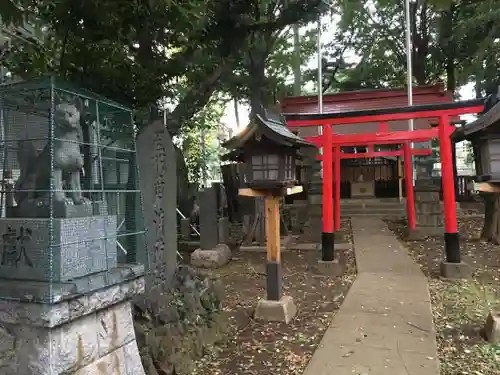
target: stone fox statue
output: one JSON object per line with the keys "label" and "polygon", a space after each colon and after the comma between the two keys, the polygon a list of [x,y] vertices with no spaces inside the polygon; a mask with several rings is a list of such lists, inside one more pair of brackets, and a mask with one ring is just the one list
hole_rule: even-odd
{"label": "stone fox statue", "polygon": [[[80,124],[80,111],[78,103],[62,103],[57,105],[54,116],[53,165],[53,187],[54,191],[53,200],[61,202],[67,198],[62,188],[66,183],[71,191],[70,196],[74,204],[78,205],[83,203],[80,180],[80,173],[83,169],[84,162],[80,150],[79,142],[83,136]],[[51,169],[50,162],[50,144],[46,145],[39,155],[33,144],[26,141],[19,141],[17,155],[20,166],[21,174],[15,185],[15,198],[18,206],[26,199],[32,199],[48,197],[50,186]]]}

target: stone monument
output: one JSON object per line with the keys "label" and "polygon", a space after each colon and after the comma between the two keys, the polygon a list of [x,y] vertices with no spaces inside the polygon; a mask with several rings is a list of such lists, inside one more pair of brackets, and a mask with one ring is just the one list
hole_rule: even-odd
{"label": "stone monument", "polygon": [[177,219],[176,215],[177,195],[176,155],[174,146],[167,130],[162,121],[155,121],[148,126],[137,136],[137,154],[139,170],[141,175],[140,185],[144,204],[144,215],[147,231],[147,243],[149,262],[151,266],[149,274],[146,278],[148,293],[155,291],[160,292],[167,287],[175,271],[177,263]]}
{"label": "stone monument", "polygon": [[[55,97],[55,80],[51,78],[35,97],[40,101],[46,91],[52,99],[44,103],[56,103],[50,111],[54,119],[21,111],[28,106],[8,105],[0,108],[4,115],[6,139],[19,139],[16,154],[18,161],[9,160],[2,166],[19,165],[19,172],[12,193],[14,199],[7,199],[11,204],[0,219],[1,242],[0,283],[0,339],[3,344],[0,356],[0,375],[20,374],[27,375],[65,375],[90,373],[138,375],[144,374],[135,337],[130,299],[144,290],[144,266],[140,264],[117,264],[120,226],[115,213],[108,212],[105,202],[106,188],[103,183],[100,188],[100,200],[85,198],[80,182],[83,171],[83,158],[80,147],[80,113],[83,109],[74,102]],[[20,85],[1,87],[0,94],[9,100],[23,100],[33,85]],[[31,137],[37,132],[49,133],[50,124],[54,124],[52,136],[47,136],[41,153],[36,151],[35,142],[21,138],[27,134]],[[25,121],[25,135],[19,131],[21,121]],[[100,100],[96,95],[92,102],[97,109]]]}
{"label": "stone monument", "polygon": [[227,244],[219,243],[219,228],[217,210],[216,190],[212,187],[206,187],[200,191],[200,248],[195,250],[191,255],[191,263],[193,266],[205,268],[219,267],[225,264],[230,260],[231,252]]}
{"label": "stone monument", "polygon": [[140,184],[143,196],[147,235],[147,245],[150,268],[146,278],[146,290],[144,295],[134,298],[135,310],[138,316],[148,316],[152,319],[138,319],[134,321],[144,366],[148,374],[194,374],[194,359],[200,356],[218,340],[227,324],[221,311],[222,297],[224,293],[224,286],[186,265],[179,264],[177,260],[177,224],[176,220],[177,192],[176,153],[170,136],[162,121],[155,121],[142,129],[137,139],[138,166],[141,177]]}

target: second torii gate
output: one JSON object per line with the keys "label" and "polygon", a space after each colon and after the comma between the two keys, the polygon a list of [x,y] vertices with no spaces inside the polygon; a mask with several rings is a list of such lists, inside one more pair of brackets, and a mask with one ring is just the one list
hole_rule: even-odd
{"label": "second torii gate", "polygon": [[[322,127],[322,135],[305,138],[323,149],[321,157],[323,161],[323,206],[322,261],[331,261],[335,260],[334,243],[334,233],[340,227],[340,161],[342,157],[352,158],[353,155],[342,154],[341,146],[370,146],[368,152],[353,157],[364,157],[404,155],[405,182],[407,195],[407,211],[409,230],[415,230],[416,226],[411,156],[417,154],[417,150],[412,149],[411,143],[428,141],[433,138],[439,138],[445,221],[445,231],[444,235],[446,256],[446,261],[450,263],[461,263],[456,211],[452,149],[450,137],[455,128],[450,122],[451,119],[463,114],[479,113],[484,109],[484,99],[451,103],[357,111],[340,113],[306,114],[286,114],[287,125],[292,128],[318,126]],[[388,131],[388,122],[415,119],[439,119],[437,128],[408,131]],[[363,123],[380,123],[379,132],[342,135],[334,135],[332,127],[338,125],[360,124]],[[383,144],[403,144],[403,151],[374,151],[373,146]],[[335,180],[335,199],[333,194]]]}

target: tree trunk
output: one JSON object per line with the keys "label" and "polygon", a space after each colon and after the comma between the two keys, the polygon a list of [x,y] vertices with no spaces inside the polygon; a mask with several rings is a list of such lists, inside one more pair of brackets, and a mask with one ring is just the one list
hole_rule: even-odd
{"label": "tree trunk", "polygon": [[446,55],[446,71],[447,89],[451,91],[454,95],[456,88],[455,56],[456,52],[456,44],[453,40],[452,36],[454,25],[454,18],[455,6],[454,2],[451,2],[448,10],[444,11],[442,17],[443,17],[442,30],[444,40],[443,45]]}
{"label": "tree trunk", "polygon": [[[427,82],[426,61],[428,57],[430,39],[427,31],[428,27],[427,6],[426,2],[419,3],[414,3],[410,2],[410,22],[412,42],[412,63],[413,75],[418,85],[425,85]],[[419,17],[417,21],[417,11],[419,13]]]}
{"label": "tree trunk", "polygon": [[483,229],[481,235],[481,239],[496,244],[500,244],[500,194],[485,193],[483,195],[485,206],[485,217]]}
{"label": "tree trunk", "polygon": [[257,68],[251,73],[253,78],[252,83],[250,89],[250,102],[251,112],[250,117],[253,118],[256,114],[260,113],[262,109],[266,104],[266,83],[264,63],[262,66],[254,66]]}
{"label": "tree trunk", "polygon": [[223,76],[232,70],[233,65],[229,62],[221,61],[221,64],[214,68],[211,72],[207,72],[206,76],[195,86],[190,89],[184,96],[180,102],[171,113],[167,114],[167,128],[171,136],[178,135],[184,122],[190,119],[207,104],[217,87],[222,76]]}

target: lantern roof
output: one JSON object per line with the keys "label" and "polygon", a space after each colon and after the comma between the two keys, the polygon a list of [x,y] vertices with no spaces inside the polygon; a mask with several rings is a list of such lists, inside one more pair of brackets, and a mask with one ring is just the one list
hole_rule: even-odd
{"label": "lantern roof", "polygon": [[268,139],[267,146],[270,142],[278,146],[293,148],[310,147],[316,147],[315,145],[305,140],[299,136],[293,133],[287,128],[286,123],[283,117],[264,110],[263,115],[257,114],[247,127],[237,135],[228,140],[222,144],[223,147],[233,151],[223,156],[223,160],[231,160],[240,159],[244,152],[250,148],[256,149],[263,138]]}
{"label": "lantern roof", "polygon": [[457,129],[452,135],[453,141],[457,142],[477,136],[478,134],[495,133],[500,133],[500,86],[495,92],[486,98],[484,110],[477,119]]}

